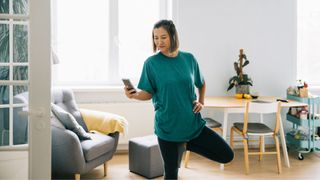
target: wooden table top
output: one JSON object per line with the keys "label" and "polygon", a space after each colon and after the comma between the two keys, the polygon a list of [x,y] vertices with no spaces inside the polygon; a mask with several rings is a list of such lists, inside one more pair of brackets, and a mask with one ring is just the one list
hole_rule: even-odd
{"label": "wooden table top", "polygon": [[[256,100],[272,102],[276,102],[277,99],[283,99],[283,98],[268,96],[259,96],[258,99],[238,99],[233,96],[207,96],[209,97],[205,97],[205,102],[204,106],[206,107],[217,108],[241,108],[245,107],[245,102],[248,101],[256,101]],[[288,103],[284,102],[281,103],[281,106],[284,107],[290,107],[303,106],[307,106],[308,104],[291,100],[288,100]]]}

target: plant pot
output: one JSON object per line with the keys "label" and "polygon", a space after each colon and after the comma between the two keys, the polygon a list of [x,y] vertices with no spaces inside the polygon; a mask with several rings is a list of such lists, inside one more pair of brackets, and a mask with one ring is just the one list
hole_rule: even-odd
{"label": "plant pot", "polygon": [[237,85],[236,88],[236,94],[250,94],[250,90],[249,87],[251,85]]}

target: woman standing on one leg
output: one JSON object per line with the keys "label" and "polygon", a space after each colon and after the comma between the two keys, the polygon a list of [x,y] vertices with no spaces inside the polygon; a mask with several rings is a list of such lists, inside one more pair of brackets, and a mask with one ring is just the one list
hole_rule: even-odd
{"label": "woman standing on one leg", "polygon": [[[178,50],[179,44],[178,35],[175,26],[171,20],[161,20],[155,24],[152,32],[154,55],[148,58],[145,62],[138,86],[141,91],[129,90],[125,87],[125,93],[127,97],[139,100],[148,100],[152,99],[155,110],[155,134],[157,135],[161,153],[163,158],[165,172],[164,179],[178,179],[179,155],[179,149],[186,143],[187,150],[192,151],[220,163],[227,163],[233,160],[234,155],[232,150],[226,142],[218,135],[213,131],[205,126],[205,122],[202,118],[200,112],[203,107],[206,85],[195,57],[190,53]],[[199,96],[197,99],[195,90],[197,87]]]}

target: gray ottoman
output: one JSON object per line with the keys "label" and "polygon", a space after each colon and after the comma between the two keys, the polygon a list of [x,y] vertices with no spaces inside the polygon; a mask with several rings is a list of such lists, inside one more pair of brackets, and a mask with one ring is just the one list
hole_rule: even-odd
{"label": "gray ottoman", "polygon": [[149,136],[139,137],[130,139],[129,142],[129,169],[130,171],[138,174],[150,179],[155,177],[162,176],[164,172],[163,165],[163,163],[158,143],[157,138],[154,134]]}

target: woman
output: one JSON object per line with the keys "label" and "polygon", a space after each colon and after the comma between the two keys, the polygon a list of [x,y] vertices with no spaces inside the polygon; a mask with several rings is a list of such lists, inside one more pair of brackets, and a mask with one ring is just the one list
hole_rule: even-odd
{"label": "woman", "polygon": [[[234,156],[233,152],[226,142],[217,134],[213,131],[205,126],[205,122],[202,118],[200,112],[203,107],[206,85],[196,60],[192,54],[178,50],[179,44],[178,35],[175,26],[171,20],[161,20],[155,24],[152,32],[153,44],[153,49],[156,54],[148,58],[145,62],[138,86],[141,91],[129,90],[125,87],[125,93],[127,97],[139,100],[148,100],[152,98],[155,110],[155,133],[157,136],[160,149],[164,163],[165,174],[163,179],[177,179],[178,175],[179,159],[179,150],[186,143],[186,149],[197,153],[220,163],[227,163],[231,161]],[[197,87],[199,96],[198,100],[195,91],[195,86]]]}

